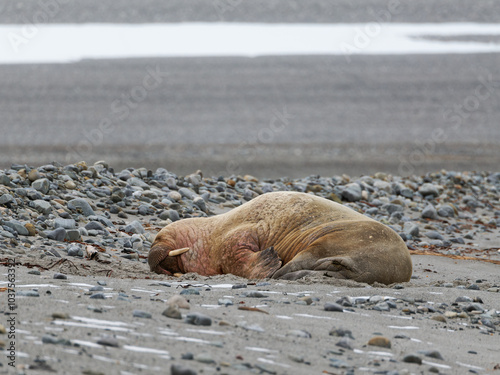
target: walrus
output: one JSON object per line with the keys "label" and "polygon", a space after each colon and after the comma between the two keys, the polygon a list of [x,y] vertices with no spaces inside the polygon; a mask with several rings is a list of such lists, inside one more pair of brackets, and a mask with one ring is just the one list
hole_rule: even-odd
{"label": "walrus", "polygon": [[221,274],[231,274],[250,279],[260,279],[269,278],[294,280],[306,276],[320,273],[341,279],[350,279],[360,282],[389,284],[408,281],[412,273],[412,264],[409,251],[400,236],[390,228],[347,207],[329,200],[309,194],[294,192],[272,192],[261,195],[226,213],[206,218],[190,218],[177,221],[167,225],[157,235],[150,250],[148,260],[152,272],[169,275],[192,272],[207,276]]}

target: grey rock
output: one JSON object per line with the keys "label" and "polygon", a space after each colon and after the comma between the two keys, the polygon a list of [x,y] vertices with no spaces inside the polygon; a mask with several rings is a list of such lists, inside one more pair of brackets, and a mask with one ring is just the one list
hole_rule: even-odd
{"label": "grey rock", "polygon": [[67,232],[66,231],[64,228],[58,228],[53,231],[49,231],[45,232],[47,234],[47,238],[57,241],[62,242],[66,239]]}
{"label": "grey rock", "polygon": [[55,273],[53,276],[54,279],[67,279],[67,275],[60,273]]}
{"label": "grey rock", "polygon": [[0,229],[0,235],[1,237],[10,238],[14,239],[16,237],[13,234],[5,230]]}
{"label": "grey rock", "polygon": [[74,219],[70,219],[56,218],[54,221],[54,227],[57,228],[72,229],[76,229],[77,227],[76,222]]}
{"label": "grey rock", "polygon": [[245,321],[241,321],[243,322],[239,322],[236,324],[237,326],[246,330],[258,332],[262,333],[266,331],[265,330],[257,324],[249,324]]}
{"label": "grey rock", "polygon": [[105,228],[100,222],[96,221],[91,221],[85,225],[85,229],[88,231],[93,230],[103,231],[107,230]]}
{"label": "grey rock", "polygon": [[52,211],[52,207],[50,203],[44,200],[38,199],[36,201],[35,199],[32,203],[33,208],[37,210],[39,212],[44,215],[48,215]]}
{"label": "grey rock", "polygon": [[324,308],[325,311],[332,311],[339,312],[343,312],[343,307],[340,305],[336,303],[325,303]]}
{"label": "grey rock", "polygon": [[403,357],[402,361],[408,363],[422,364],[422,359],[418,356],[414,354],[408,354]]}
{"label": "grey rock", "polygon": [[27,228],[20,222],[16,220],[9,220],[11,221],[6,221],[5,220],[4,225],[16,231],[19,235],[23,235],[25,236],[29,235],[29,232]]}
{"label": "grey rock", "polygon": [[[75,229],[71,229],[66,231],[66,239],[69,241],[77,241],[81,240],[81,234],[79,230]],[[83,257],[83,252],[82,255]]]}
{"label": "grey rock", "polygon": [[125,232],[130,233],[138,234],[142,234],[146,232],[145,231],[142,225],[139,221],[135,220],[128,224],[124,227]]}
{"label": "grey rock", "polygon": [[94,294],[93,294],[89,297],[92,299],[104,299],[106,298],[104,294],[99,292]]}
{"label": "grey rock", "polygon": [[152,314],[148,312],[141,310],[133,310],[133,317],[136,317],[150,319],[152,318]]}
{"label": "grey rock", "polygon": [[16,292],[16,296],[33,297],[38,297],[40,296],[38,292],[33,290],[24,290]]}
{"label": "grey rock", "polygon": [[199,289],[197,288],[188,288],[184,289],[178,294],[183,295],[199,295],[200,293]]}
{"label": "grey rock", "polygon": [[289,330],[286,334],[287,336],[291,336],[303,338],[311,338],[312,336],[309,332],[304,330],[299,330],[295,329],[293,330]]}
{"label": "grey rock", "polygon": [[341,347],[345,349],[353,350],[353,345],[352,340],[347,337],[343,337],[340,341],[335,344],[336,346]]}
{"label": "grey rock", "polygon": [[404,229],[405,227],[405,233],[409,234],[413,237],[418,237],[419,235],[419,226],[412,223],[405,223]]}
{"label": "grey rock", "polygon": [[373,308],[373,310],[380,311],[390,311],[390,308],[387,302],[378,302]]}
{"label": "grey rock", "polygon": [[200,326],[211,326],[212,324],[212,320],[209,316],[199,313],[189,313],[186,317],[185,322],[189,324]]}
{"label": "grey rock", "polygon": [[249,292],[245,292],[241,295],[244,297],[257,298],[263,298],[267,296],[263,293],[258,291],[247,291]]}
{"label": "grey rock", "polygon": [[414,192],[409,188],[405,188],[401,189],[399,194],[402,196],[410,199],[413,198]]}
{"label": "grey rock", "polygon": [[435,350],[420,350],[422,351],[418,351],[418,353],[431,358],[442,360],[444,360],[444,359],[439,351]]}
{"label": "grey rock", "polygon": [[47,344],[61,345],[70,346],[72,345],[71,341],[66,339],[60,338],[55,337],[50,335],[46,335],[42,336],[42,343]]}
{"label": "grey rock", "polygon": [[85,199],[81,198],[75,198],[77,199],[70,200],[67,205],[68,208],[74,210],[81,210],[84,216],[89,217],[87,216],[95,215],[95,213],[88,202]]}
{"label": "grey rock", "polygon": [[349,330],[341,328],[332,328],[329,333],[330,336],[343,337],[348,337],[354,340],[351,330]]}
{"label": "grey rock", "polygon": [[439,216],[448,218],[449,217],[453,217],[455,216],[455,212],[453,208],[449,205],[444,205],[440,207],[439,207],[437,211],[437,212]]}
{"label": "grey rock", "polygon": [[218,305],[222,305],[227,306],[233,305],[233,301],[232,300],[227,298],[222,298],[224,299],[219,299],[218,301]]}
{"label": "grey rock", "polygon": [[177,364],[172,364],[170,368],[170,375],[197,375],[197,372],[194,370],[190,368]]}
{"label": "grey rock", "polygon": [[104,336],[97,341],[97,344],[105,346],[114,347],[119,347],[119,344],[117,339],[113,337],[109,336]]}
{"label": "grey rock", "polygon": [[94,286],[89,289],[89,291],[93,292],[94,291],[102,291],[104,290],[103,286],[99,285],[95,286]]}
{"label": "grey rock", "polygon": [[8,204],[9,203],[13,202],[14,198],[11,194],[2,194],[4,195],[0,196],[0,205]]}
{"label": "grey rock", "polygon": [[430,205],[430,204],[426,206],[422,212],[421,217],[423,218],[427,218],[435,220],[439,219],[438,218],[438,214],[436,210],[433,205]]}
{"label": "grey rock", "polygon": [[438,197],[439,195],[439,191],[438,186],[435,185],[430,183],[425,183],[421,186],[420,186],[418,190],[421,195],[425,197],[429,195],[431,195],[435,197]]}
{"label": "grey rock", "polygon": [[6,175],[2,174],[0,174],[0,184],[3,185],[11,187],[14,185],[11,182],[10,178]]}
{"label": "grey rock", "polygon": [[137,177],[132,177],[127,180],[127,183],[131,185],[132,186],[137,186],[142,188],[146,190],[149,190],[150,188],[148,184],[141,179]]}
{"label": "grey rock", "polygon": [[183,187],[178,190],[179,194],[181,194],[181,196],[191,200],[194,199],[195,195],[194,194],[190,189],[186,188]]}
{"label": "grey rock", "polygon": [[330,358],[330,366],[336,368],[348,368],[352,367],[349,363],[343,360],[335,358]]}
{"label": "grey rock", "polygon": [[351,183],[346,185],[344,190],[342,193],[342,197],[346,200],[350,202],[353,202],[361,200],[362,196],[362,190],[359,184],[355,183]]}
{"label": "grey rock", "polygon": [[181,219],[177,211],[172,209],[166,211],[169,219],[173,222],[174,222]]}
{"label": "grey rock", "polygon": [[247,285],[245,284],[234,284],[233,286],[232,284],[232,289],[238,289],[247,288]]}
{"label": "grey rock", "polygon": [[444,241],[444,237],[439,233],[436,231],[429,231],[425,234],[428,238],[432,239],[436,239],[439,240]]}
{"label": "grey rock", "polygon": [[47,194],[50,188],[50,181],[46,178],[42,178],[32,182],[32,187],[38,191],[43,194]]}
{"label": "grey rock", "polygon": [[216,363],[216,362],[211,355],[212,354],[206,353],[199,353],[194,356],[194,360],[199,361],[197,362],[208,364],[212,364]]}
{"label": "grey rock", "polygon": [[195,199],[194,197],[193,203],[202,211],[206,213],[207,212],[207,208],[205,200],[201,197],[196,197]]}
{"label": "grey rock", "polygon": [[459,296],[461,297],[457,297],[455,300],[456,303],[467,302],[467,303],[472,302],[472,298],[471,298],[467,296]]}

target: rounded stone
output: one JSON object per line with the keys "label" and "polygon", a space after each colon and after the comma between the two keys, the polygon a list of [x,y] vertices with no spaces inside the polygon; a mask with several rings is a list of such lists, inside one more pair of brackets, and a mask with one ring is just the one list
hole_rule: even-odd
{"label": "rounded stone", "polygon": [[391,342],[388,338],[381,336],[375,336],[369,340],[367,344],[373,346],[381,347],[386,348],[391,348]]}
{"label": "rounded stone", "polygon": [[173,305],[169,305],[161,314],[165,316],[174,319],[182,319],[182,315],[177,305],[171,304]]}
{"label": "rounded stone", "polygon": [[4,195],[0,196],[0,205],[8,204],[9,203],[13,202],[14,198],[11,194],[2,194]]}
{"label": "rounded stone", "polygon": [[31,169],[28,174],[28,179],[32,182],[33,182],[41,178],[41,176],[38,170],[36,169]]}
{"label": "rounded stone", "polygon": [[438,219],[438,214],[436,210],[433,206],[429,204],[429,205],[426,206],[422,212],[421,216],[422,218],[426,218],[436,220]]}
{"label": "rounded stone", "polygon": [[50,183],[48,179],[46,178],[42,178],[37,180],[32,183],[32,187],[38,191],[43,194],[47,194],[50,188]]}
{"label": "rounded stone", "polygon": [[340,305],[336,303],[325,303],[324,308],[325,312],[326,311],[343,312],[343,307]]}
{"label": "rounded stone", "polygon": [[345,188],[342,193],[342,198],[350,202],[353,202],[358,201],[362,199],[362,190],[359,184],[355,183],[350,183],[345,186]]}
{"label": "rounded stone", "polygon": [[84,216],[88,216],[95,215],[95,213],[88,202],[85,199],[81,198],[75,198],[77,199],[70,200],[67,205],[69,209],[76,210],[76,211],[81,210]]}
{"label": "rounded stone", "polygon": [[200,326],[211,326],[212,324],[212,320],[209,316],[199,313],[191,313],[186,316],[185,322],[186,320],[186,323],[195,325]]}

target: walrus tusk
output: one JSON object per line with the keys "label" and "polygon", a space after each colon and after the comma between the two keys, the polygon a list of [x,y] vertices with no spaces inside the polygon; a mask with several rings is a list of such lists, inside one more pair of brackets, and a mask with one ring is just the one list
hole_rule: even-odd
{"label": "walrus tusk", "polygon": [[178,249],[168,252],[170,253],[167,255],[172,257],[180,255],[190,250],[190,248],[188,247],[184,248]]}

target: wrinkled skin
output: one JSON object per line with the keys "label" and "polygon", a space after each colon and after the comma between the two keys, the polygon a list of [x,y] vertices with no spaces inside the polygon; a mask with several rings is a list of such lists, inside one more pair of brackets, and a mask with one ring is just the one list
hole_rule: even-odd
{"label": "wrinkled skin", "polygon": [[[195,272],[201,275],[232,274],[251,279],[273,278],[294,279],[317,273],[323,274],[327,271],[329,276],[369,283],[379,282],[386,284],[408,281],[412,273],[412,264],[408,249],[398,234],[388,227],[337,203],[305,193],[287,192],[275,192],[262,195],[227,213],[207,218],[194,218],[181,220],[168,225],[159,232],[150,251],[148,260],[152,271],[164,274]],[[191,250],[177,256],[167,256],[170,251],[187,247]]]}

